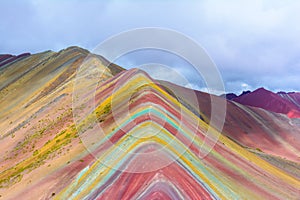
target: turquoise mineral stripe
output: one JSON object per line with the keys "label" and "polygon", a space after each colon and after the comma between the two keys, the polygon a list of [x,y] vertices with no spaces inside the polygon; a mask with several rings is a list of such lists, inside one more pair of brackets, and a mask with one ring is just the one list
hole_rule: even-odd
{"label": "turquoise mineral stripe", "polygon": [[[189,136],[189,134],[185,134],[186,132],[181,129],[178,125],[173,122],[173,120],[167,117],[165,117],[165,113],[159,112],[159,110],[153,108],[153,107],[151,108],[147,108],[135,114],[126,121],[125,124],[137,117],[138,117],[146,113],[148,113],[150,112],[159,116],[162,118],[165,118],[167,122],[171,124],[172,126],[176,128],[182,132],[187,136]],[[162,135],[164,140],[167,141],[171,138],[166,137],[165,139],[166,135]],[[164,112],[168,113],[171,116],[175,118],[172,114],[167,111]],[[114,131],[109,134],[109,135],[113,135],[117,130]],[[119,166],[124,163],[122,162],[117,165]],[[133,142],[135,141],[131,139],[131,142]],[[124,157],[128,157],[130,155],[128,155]],[[104,180],[102,181],[106,182]],[[84,183],[83,187],[85,185]],[[79,191],[81,191],[80,188]],[[171,135],[173,136],[172,133]],[[112,155],[115,153],[111,154]],[[105,178],[104,179],[108,179],[106,178]]]}
{"label": "turquoise mineral stripe", "polygon": [[[237,197],[237,194],[232,191],[224,185],[218,181],[218,180],[215,176],[211,174],[207,168],[203,165],[201,160],[191,152],[188,149],[182,156],[189,160],[189,162],[191,162],[193,167],[196,169],[198,169],[206,176],[220,192],[224,194],[225,191],[227,197],[233,197],[229,199],[231,199]],[[178,160],[196,179],[197,180],[201,180],[201,177],[198,176],[192,168],[185,164],[183,160],[179,158]],[[210,189],[209,187],[206,189]],[[223,190],[219,190],[220,188]]]}
{"label": "turquoise mineral stripe", "polygon": [[[159,116],[163,116],[163,113],[160,112],[156,109],[150,108],[145,108],[145,109],[134,114],[127,120],[124,122],[117,128],[110,132],[110,133],[106,135],[106,137],[101,140],[97,143],[97,146],[99,146],[102,144],[110,138],[120,129],[132,121],[136,118],[141,116],[150,112],[154,114],[158,114]],[[185,134],[183,135],[191,141],[194,139],[195,135],[190,131],[183,131],[181,127],[176,124],[167,117],[164,117],[168,123],[169,123],[175,128],[183,133],[191,133],[189,134]],[[173,119],[176,119],[175,116],[170,113],[171,112],[166,111],[167,114],[171,116],[172,116]]]}
{"label": "turquoise mineral stripe", "polygon": [[[127,156],[125,152],[125,157],[121,162],[116,165],[116,167],[118,167],[123,164],[124,159],[125,159],[130,156],[128,154]],[[108,160],[114,158],[112,157],[107,157],[105,158],[102,159]],[[134,138],[134,140],[130,140],[131,143],[135,143],[137,139]],[[111,155],[114,155],[116,152],[115,153],[116,149]],[[105,182],[105,178],[106,179],[110,177],[105,177],[103,181]],[[99,168],[101,168],[105,166],[101,166],[100,164]],[[92,181],[90,178],[88,182],[93,181],[93,179]],[[80,191],[84,188],[80,189],[78,190]],[[116,155],[121,155],[119,153]],[[84,187],[84,185],[80,186],[83,187]],[[100,170],[102,169],[99,169],[96,171]],[[95,177],[94,175],[93,177]]]}
{"label": "turquoise mineral stripe", "polygon": [[70,185],[68,189],[65,193],[70,194],[73,190],[76,194],[77,195],[79,194],[79,190],[76,190],[76,187],[78,183],[80,178],[88,171],[89,167],[88,165],[87,167],[80,171],[77,176],[74,182]]}
{"label": "turquoise mineral stripe", "polygon": [[[175,128],[182,134],[187,138],[190,139],[191,143],[192,143],[194,138],[191,138],[189,135],[189,134],[186,134],[187,132],[183,130],[183,129],[173,122],[171,121],[167,118],[166,117],[166,121],[169,123]],[[163,116],[162,113],[157,111],[158,110],[152,109],[146,109],[134,115],[135,116],[141,116],[143,114],[148,113],[148,111],[152,111],[152,113],[157,114],[161,116]],[[168,144],[169,145],[171,145],[173,140],[173,138],[170,139],[172,140],[169,140]],[[101,142],[105,139],[101,139],[103,140],[98,143],[99,145],[103,144]],[[165,140],[166,141],[168,141],[167,138],[165,138]],[[111,133],[108,135],[112,136]],[[192,135],[194,136],[194,134],[190,134]]]}
{"label": "turquoise mineral stripe", "polygon": [[[162,113],[159,112],[152,108],[150,108],[152,109],[148,108],[144,110],[143,111],[138,113],[133,116],[133,117],[135,116],[139,116],[143,114],[150,112],[148,111],[153,111],[155,113],[161,115],[159,116],[163,116]],[[177,125],[171,121],[170,122],[168,118],[166,118],[168,121],[169,122],[178,129],[179,129]],[[169,141],[167,140],[171,138],[164,138],[164,140]],[[182,129],[181,131],[184,133],[185,133]],[[133,140],[132,142],[134,142]]]}
{"label": "turquoise mineral stripe", "polygon": [[[118,168],[125,163],[123,162],[125,161],[129,161],[127,160],[135,158],[133,157],[129,158],[130,154],[127,153],[129,152],[124,152],[124,156],[122,160],[115,165],[117,169]],[[95,189],[99,187],[107,181],[113,174],[115,170],[112,170],[111,168],[111,172],[105,177],[103,177],[102,183],[98,183],[97,187],[95,187]],[[213,180],[216,179],[213,175],[208,172],[204,167],[200,165],[199,169],[200,168],[202,172],[206,174],[207,177],[208,175],[209,180]],[[215,192],[211,189],[208,187],[209,186],[202,181],[200,181],[201,179],[202,178],[196,175],[197,178],[204,187],[208,189],[209,192],[215,196],[216,196]],[[135,142],[139,143],[134,149],[140,148],[138,147],[145,144],[144,143],[140,143],[136,137],[134,140],[130,140],[131,144],[128,146],[132,146]],[[94,180],[91,180],[87,182],[91,183],[85,186],[85,184],[78,188],[78,191],[81,191],[85,189],[83,188],[88,188],[88,185],[90,185],[94,183],[89,182]],[[98,169],[97,167],[95,170],[96,171],[101,170],[101,168],[106,168],[104,165],[100,164]],[[185,145],[180,144],[180,142],[179,140],[177,146],[176,147],[176,149],[181,148]],[[122,157],[122,155],[118,154],[114,151],[112,151],[111,154],[112,155],[119,155],[119,157]],[[171,151],[168,148],[167,151],[170,151],[171,155],[176,156],[176,152],[175,154]],[[174,136],[171,134],[161,134],[164,136],[168,135],[170,136]],[[192,171],[189,167],[184,165],[186,167],[184,168],[189,168],[189,171],[192,172]],[[194,157],[192,158],[195,160],[198,158]],[[192,155],[190,151],[188,155]],[[95,178],[94,173],[89,173],[92,174]],[[109,159],[104,157],[103,159]],[[193,176],[195,176],[195,173],[193,173]],[[169,139],[171,138],[167,138],[165,139]],[[181,162],[183,163],[182,159]],[[75,193],[78,194],[78,192]]]}

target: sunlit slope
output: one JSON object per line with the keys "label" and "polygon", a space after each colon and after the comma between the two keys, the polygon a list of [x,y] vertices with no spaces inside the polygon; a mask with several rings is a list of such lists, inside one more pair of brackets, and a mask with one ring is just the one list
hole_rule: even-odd
{"label": "sunlit slope", "polygon": [[[187,109],[181,106],[179,102],[159,87],[143,72],[138,70],[131,70],[121,74],[98,88],[95,102],[100,105],[85,118],[92,119],[91,115],[95,114],[98,120],[96,125],[83,120],[84,124],[90,124],[84,135],[86,145],[90,147],[90,152],[99,159],[85,168],[70,185],[68,185],[57,195],[57,199],[64,198],[73,199],[86,199],[147,198],[157,198],[161,197],[173,199],[180,198],[187,199],[216,198],[245,199],[270,198],[274,199],[295,198],[299,195],[299,181],[276,168],[222,135],[210,154],[203,159],[199,158],[200,150],[208,148],[207,143],[203,143],[208,125]],[[154,157],[146,156],[148,152],[156,152]],[[154,166],[160,166],[162,163],[167,165],[156,170]],[[174,162],[167,163],[178,156]],[[99,130],[104,130],[102,135]],[[84,125],[80,128],[85,130]]]}
{"label": "sunlit slope", "polygon": [[[108,62],[97,56],[87,58],[88,52],[78,48],[70,48],[58,53],[47,52],[26,57],[19,65],[4,66],[0,79],[6,86],[1,91],[1,121],[0,127],[2,131],[0,144],[3,151],[0,163],[0,196],[5,199],[174,199],[297,199],[299,195],[300,183],[296,178],[270,164],[222,134],[212,130],[210,137],[219,137],[218,141],[209,154],[202,159],[201,155],[213,145],[206,136],[209,125],[205,111],[200,118],[183,105],[159,86],[144,72],[136,69],[120,72],[118,67],[108,69],[102,65]],[[81,77],[75,76],[79,66],[89,69],[87,73],[83,73]],[[96,70],[100,76],[94,77],[90,70]],[[94,78],[99,80],[96,84],[92,82]],[[22,70],[17,73],[12,72],[18,69]],[[15,81],[10,81],[10,77],[14,77]],[[87,62],[82,66],[85,58]],[[19,72],[21,76],[15,77]]]}
{"label": "sunlit slope", "polygon": [[[51,191],[50,185],[39,186],[39,192],[35,193],[28,189],[38,183],[58,169],[64,167],[71,167],[85,165],[79,161],[81,153],[85,153],[85,149],[79,140],[73,119],[72,104],[73,82],[76,75],[76,71],[84,60],[103,69],[103,73],[100,81],[104,81],[120,71],[120,67],[110,66],[112,70],[102,66],[106,61],[95,55],[91,55],[87,58],[89,52],[83,49],[76,47],[71,47],[57,53],[50,51],[26,56],[1,66],[0,73],[0,84],[1,88],[0,93],[0,124],[1,136],[0,145],[2,150],[0,160],[0,195],[4,198],[10,198],[17,194],[25,192],[28,193],[27,199],[31,196],[40,198],[48,196]],[[61,183],[66,180],[64,176],[59,176],[51,181],[47,181],[47,184]],[[75,172],[70,170],[65,175],[70,179]],[[71,134],[66,132],[66,130],[71,130]]]}

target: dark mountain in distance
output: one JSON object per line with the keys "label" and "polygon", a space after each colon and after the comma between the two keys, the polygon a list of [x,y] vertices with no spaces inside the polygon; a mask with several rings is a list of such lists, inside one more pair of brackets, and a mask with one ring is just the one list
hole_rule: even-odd
{"label": "dark mountain in distance", "polygon": [[243,91],[242,94],[238,95],[241,96],[251,93],[251,91],[247,90],[249,91]]}
{"label": "dark mountain in distance", "polygon": [[227,93],[229,94],[224,94],[220,96],[227,99],[227,100],[231,100],[239,96],[235,95],[237,94],[231,93]]}

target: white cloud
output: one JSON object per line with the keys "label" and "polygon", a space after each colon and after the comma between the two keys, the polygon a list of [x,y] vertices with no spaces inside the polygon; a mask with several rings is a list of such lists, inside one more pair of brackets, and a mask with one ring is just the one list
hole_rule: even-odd
{"label": "white cloud", "polygon": [[[99,43],[111,35],[133,28],[154,26],[175,29],[193,38],[206,49],[218,66],[225,82],[228,91],[239,91],[242,83],[246,83],[253,88],[263,86],[273,89],[279,89],[283,90],[290,89],[300,91],[300,87],[291,76],[300,77],[299,65],[300,33],[299,19],[300,1],[286,0],[254,0],[242,1],[238,0],[220,1],[214,0],[192,1],[105,1],[74,1],[64,0],[44,1],[40,0],[22,1],[0,1],[0,35],[1,53],[21,53],[25,51],[37,52],[49,49],[57,50],[72,45],[79,45],[91,50]],[[191,72],[187,72],[190,82],[201,86]],[[172,63],[175,68],[183,65],[176,63]]]}

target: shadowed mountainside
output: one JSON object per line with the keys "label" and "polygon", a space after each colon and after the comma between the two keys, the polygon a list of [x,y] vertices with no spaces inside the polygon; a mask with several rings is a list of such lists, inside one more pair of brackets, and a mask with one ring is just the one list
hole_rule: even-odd
{"label": "shadowed mountainside", "polygon": [[[227,101],[227,105],[226,116],[223,131],[222,133],[241,145],[261,155],[261,151],[271,156],[272,154],[272,159],[277,158],[282,163],[277,165],[280,168],[285,169],[284,165],[290,165],[287,163],[283,163],[285,158],[296,163],[300,163],[300,120],[297,118],[288,118],[287,116],[258,108],[244,105],[231,101]],[[211,111],[211,106],[210,95],[199,91],[195,91],[198,101],[196,102],[190,101],[186,98],[189,89],[164,81],[159,81],[165,87],[170,88],[177,93],[177,99],[184,99],[183,104],[187,103],[191,109],[200,111],[199,115],[204,116],[204,120],[208,123],[210,119]],[[298,164],[298,168],[296,171],[300,169]]]}

